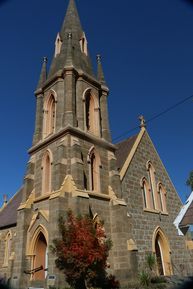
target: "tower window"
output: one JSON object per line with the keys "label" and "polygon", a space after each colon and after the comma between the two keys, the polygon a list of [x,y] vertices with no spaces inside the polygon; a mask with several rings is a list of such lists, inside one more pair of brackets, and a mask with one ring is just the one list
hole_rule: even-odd
{"label": "tower window", "polygon": [[44,115],[44,135],[45,137],[53,133],[54,133],[55,129],[55,121],[56,107],[56,103],[55,98],[52,93],[45,104]]}
{"label": "tower window", "polygon": [[51,156],[49,151],[46,151],[46,152],[43,158],[42,163],[42,194],[45,194],[51,192]]}
{"label": "tower window", "polygon": [[98,135],[99,135],[99,108],[97,104],[98,103],[96,99],[91,93],[90,91],[86,93],[85,100],[85,127],[87,131],[93,134]]}
{"label": "tower window", "polygon": [[90,190],[93,191],[100,192],[100,158],[98,154],[95,149],[96,148],[92,148],[88,156],[89,157],[88,161],[89,165],[90,185]]}

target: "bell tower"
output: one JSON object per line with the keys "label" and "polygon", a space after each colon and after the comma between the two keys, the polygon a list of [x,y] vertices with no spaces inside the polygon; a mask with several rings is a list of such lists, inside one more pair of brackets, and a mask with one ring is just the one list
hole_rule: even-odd
{"label": "bell tower", "polygon": [[[109,123],[107,101],[109,90],[105,81],[100,55],[97,55],[97,71],[96,75],[94,74],[89,53],[87,42],[86,35],[82,28],[76,6],[74,0],[70,0],[67,11],[61,30],[57,34],[55,44],[55,51],[48,74],[47,71],[47,59],[44,57],[40,77],[37,88],[35,92],[36,98],[36,113],[35,130],[33,140],[33,145],[29,151],[31,158],[29,165],[31,171],[27,173],[34,176],[34,188],[36,197],[59,190],[66,176],[71,175],[78,189],[86,191],[96,192],[100,194],[108,194],[110,188],[120,196],[119,177],[115,167],[115,156],[114,158],[115,147],[111,142],[111,137]],[[25,200],[29,197],[30,190],[27,189]]]}
{"label": "bell tower", "polygon": [[[19,281],[18,288],[36,287],[40,285],[44,288],[45,274],[32,275],[37,270],[45,270],[49,276],[54,274],[58,283],[63,282],[63,274],[57,271],[53,254],[47,249],[58,235],[59,238],[58,221],[60,214],[65,214],[69,208],[76,214],[90,214],[94,216],[98,215],[100,219],[105,221],[105,230],[112,239],[114,246],[110,257],[111,270],[116,273],[117,267],[117,260],[113,260],[119,250],[122,255],[127,255],[127,245],[125,239],[128,233],[127,227],[120,238],[119,222],[124,223],[127,208],[125,203],[121,198],[120,176],[116,168],[116,160],[115,155],[116,147],[112,144],[109,126],[108,107],[107,102],[109,91],[105,79],[100,55],[97,55],[97,74],[94,73],[91,62],[86,35],[82,28],[74,0],[70,0],[61,30],[56,35],[54,54],[49,70],[47,66],[47,58],[44,57],[41,71],[36,91],[36,110],[35,127],[32,146],[29,150],[30,157],[22,189],[22,202],[18,210],[18,229],[21,233],[17,234],[17,240],[16,261],[17,265],[14,269]],[[42,260],[37,256],[37,244],[41,244],[44,248]],[[29,276],[23,275],[23,270],[31,272]],[[125,272],[129,271],[126,265]],[[39,263],[43,263],[41,269]],[[117,231],[113,228],[117,226]]]}

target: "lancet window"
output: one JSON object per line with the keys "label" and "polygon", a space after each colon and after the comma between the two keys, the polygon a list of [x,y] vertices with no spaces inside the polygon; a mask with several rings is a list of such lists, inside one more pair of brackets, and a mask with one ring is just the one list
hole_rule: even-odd
{"label": "lancet window", "polygon": [[157,211],[158,212],[167,213],[166,193],[166,191],[164,187],[160,182],[156,185],[155,174],[155,170],[151,162],[149,160],[146,165],[147,170],[148,174],[148,180],[144,177],[142,178],[140,182],[143,196],[144,206],[145,208],[150,209],[156,212]]}
{"label": "lancet window", "polygon": [[42,162],[42,194],[45,194],[51,192],[51,168],[52,164],[51,157],[51,152],[47,150],[43,157]]}
{"label": "lancet window", "polygon": [[155,174],[155,170],[151,162],[149,161],[147,164],[147,168],[149,179],[150,186],[152,199],[153,204],[153,208],[156,209],[158,209],[158,203],[156,191]]}
{"label": "lancet window", "polygon": [[5,244],[4,259],[4,264],[2,265],[7,266],[8,266],[8,262],[11,255],[11,249],[12,239],[12,235],[10,231],[9,231],[6,236],[5,239]]}
{"label": "lancet window", "polygon": [[100,158],[98,152],[96,152],[95,148],[92,148],[89,153],[88,158],[89,169],[90,189],[92,191],[100,192],[100,165],[101,167]]}
{"label": "lancet window", "polygon": [[141,186],[143,197],[144,207],[149,209],[153,209],[153,203],[151,191],[149,184],[146,178],[144,178],[146,177],[142,178],[141,182]]}
{"label": "lancet window", "polygon": [[56,102],[55,98],[53,94],[51,94],[45,103],[44,110],[44,137],[45,137],[53,133],[54,133],[55,129],[55,125],[56,107]]}
{"label": "lancet window", "polygon": [[85,95],[85,100],[84,98],[85,104],[85,130],[89,132],[96,135],[99,135],[99,107],[98,102],[96,98],[91,92],[89,89]]}
{"label": "lancet window", "polygon": [[167,195],[166,191],[164,187],[160,182],[158,185],[158,191],[160,202],[160,209],[161,211],[166,213],[167,211],[167,203],[166,199]]}

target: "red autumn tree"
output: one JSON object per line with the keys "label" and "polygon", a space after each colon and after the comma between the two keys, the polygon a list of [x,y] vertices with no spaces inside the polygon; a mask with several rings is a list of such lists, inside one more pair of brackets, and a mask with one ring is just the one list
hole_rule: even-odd
{"label": "red autumn tree", "polygon": [[106,272],[107,264],[107,259],[112,243],[110,239],[106,237],[102,224],[94,225],[91,217],[83,216],[75,217],[71,211],[69,211],[66,218],[60,216],[59,223],[59,227],[61,238],[53,240],[52,252],[56,255],[56,266],[64,272],[67,282],[74,288],[79,289],[86,288],[85,282],[90,285],[105,288],[119,288],[119,284],[113,276],[108,276]]}

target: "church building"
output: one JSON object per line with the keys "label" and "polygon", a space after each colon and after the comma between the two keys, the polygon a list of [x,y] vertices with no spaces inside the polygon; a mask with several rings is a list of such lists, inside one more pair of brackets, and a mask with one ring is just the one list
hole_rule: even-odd
{"label": "church building", "polygon": [[93,70],[88,48],[86,35],[82,27],[74,0],[70,0],[62,28],[56,37],[54,55],[49,70],[47,70],[47,59],[44,58],[37,88],[35,92],[36,100],[36,110],[35,127],[32,146],[29,150],[29,159],[23,185],[8,203],[5,198],[4,204],[0,211],[0,275],[10,281],[13,287],[21,289],[32,287],[37,288],[48,288],[52,285],[56,288],[64,288],[64,275],[55,267],[55,257],[50,250],[53,239],[60,236],[58,228],[58,217],[70,209],[76,214],[86,214],[90,212],[100,220],[104,220],[105,233],[112,238],[113,245],[109,258],[110,267],[109,272],[115,275],[122,285],[128,284],[129,280],[137,278],[138,273],[146,264],[146,256],[150,253],[155,255],[157,263],[157,274],[170,276],[174,274],[181,275],[193,274],[193,266],[192,251],[187,248],[185,236],[179,236],[176,228],[173,223],[182,205],[178,195],[146,129],[145,120],[141,117],[139,132],[135,135],[117,144],[112,143],[109,125],[108,105],[107,105],[109,90],[106,83],[101,62],[101,56],[97,55],[97,75]]}

